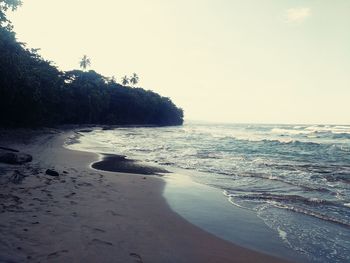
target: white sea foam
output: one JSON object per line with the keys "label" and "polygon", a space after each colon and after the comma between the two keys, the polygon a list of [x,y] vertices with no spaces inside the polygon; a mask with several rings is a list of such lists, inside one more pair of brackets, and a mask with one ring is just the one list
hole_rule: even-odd
{"label": "white sea foam", "polygon": [[280,237],[281,237],[283,241],[288,241],[287,238],[287,233],[284,231],[279,227],[277,227],[278,233]]}
{"label": "white sea foam", "polygon": [[282,134],[288,134],[295,135],[306,134],[310,135],[316,133],[321,133],[342,134],[350,134],[350,126],[310,126],[304,128],[300,126],[296,126],[292,128],[274,128],[270,131],[273,133]]}
{"label": "white sea foam", "polygon": [[295,135],[304,134],[308,134],[313,133],[313,131],[305,130],[300,130],[288,129],[278,128],[274,128],[270,131],[273,133],[278,134],[283,134],[281,135],[288,134]]}

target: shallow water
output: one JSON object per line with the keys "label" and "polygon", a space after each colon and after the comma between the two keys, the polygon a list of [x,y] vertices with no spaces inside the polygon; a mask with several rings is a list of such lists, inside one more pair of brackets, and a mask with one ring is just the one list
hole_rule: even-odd
{"label": "shallow water", "polygon": [[82,144],[78,145],[86,150],[123,154],[146,162],[159,164],[170,169],[177,168],[201,172],[192,174],[192,179],[200,183],[212,186],[221,190],[231,204],[252,211],[269,227],[278,234],[283,242],[294,250],[315,262],[350,262],[350,126],[320,125],[315,126],[295,125],[201,124],[192,123],[179,127],[149,128],[123,128],[105,131],[99,130],[84,134],[80,139]]}
{"label": "shallow water", "polygon": [[295,262],[309,262],[306,258],[292,250],[286,243],[282,242],[277,233],[275,233],[257,217],[254,211],[239,208],[230,204],[220,190],[206,185],[195,182],[189,178],[194,173],[192,171],[186,175],[183,170],[178,170],[174,169],[174,173],[163,176],[166,181],[164,192],[164,196],[171,208],[188,221],[210,233],[221,238],[243,247],[268,254]]}

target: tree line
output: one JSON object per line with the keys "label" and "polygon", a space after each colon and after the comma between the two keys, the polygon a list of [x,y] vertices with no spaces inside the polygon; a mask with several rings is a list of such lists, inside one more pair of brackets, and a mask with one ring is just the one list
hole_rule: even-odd
{"label": "tree line", "polygon": [[[139,76],[135,73],[133,73],[130,77],[126,76],[122,77],[121,81],[122,85],[127,86],[125,85],[131,84],[132,86],[136,86],[137,83],[138,85],[139,80]],[[80,62],[80,66],[85,72],[87,68],[91,66],[91,59],[86,55],[84,55],[81,60]],[[117,83],[115,75],[114,77],[113,75],[110,79],[112,81]]]}
{"label": "tree line", "polygon": [[65,124],[104,124],[119,125],[123,124],[154,125],[181,125],[183,121],[183,111],[179,108],[168,98],[151,91],[129,86],[129,84],[136,86],[139,80],[138,75],[134,73],[131,77],[123,76],[121,84],[117,83],[115,78],[108,78],[92,70],[86,70],[91,63],[90,59],[85,55],[79,64],[83,70],[61,71],[50,62],[39,56],[38,50],[26,48],[24,44],[17,41],[10,22],[6,16],[6,10],[15,9],[21,2],[17,0],[0,0],[0,126],[13,127],[54,125]]}

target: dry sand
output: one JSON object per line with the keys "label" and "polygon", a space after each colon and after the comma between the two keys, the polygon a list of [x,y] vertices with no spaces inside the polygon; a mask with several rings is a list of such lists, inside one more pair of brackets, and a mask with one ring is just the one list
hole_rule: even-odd
{"label": "dry sand", "polygon": [[[0,188],[0,262],[142,262],[162,263],[199,262],[285,262],[285,261],[240,247],[216,237],[187,222],[170,209],[162,195],[164,182],[160,177],[99,171],[91,168],[90,164],[99,160],[98,154],[70,150],[63,147],[63,143],[73,132],[55,132],[51,134],[47,132],[33,139],[29,139],[24,142],[12,141],[3,138],[0,145],[17,149],[32,155],[34,161],[25,165],[0,165],[0,177],[5,178],[16,170],[26,176],[20,185],[1,181]],[[50,168],[60,173],[59,177],[54,177],[44,174]]]}

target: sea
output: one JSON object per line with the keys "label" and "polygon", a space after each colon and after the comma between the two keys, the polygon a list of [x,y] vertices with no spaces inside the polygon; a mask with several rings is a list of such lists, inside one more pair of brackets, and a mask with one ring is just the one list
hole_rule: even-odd
{"label": "sea", "polygon": [[232,206],[253,211],[260,220],[279,235],[280,240],[297,253],[307,257],[310,262],[350,262],[350,125],[301,125],[259,124],[227,124],[192,122],[187,122],[183,126],[138,128],[118,128],[111,130],[96,129],[80,138],[86,150],[97,152],[122,154],[149,164],[156,164],[169,170],[180,169],[191,175],[192,180],[218,189]]}

